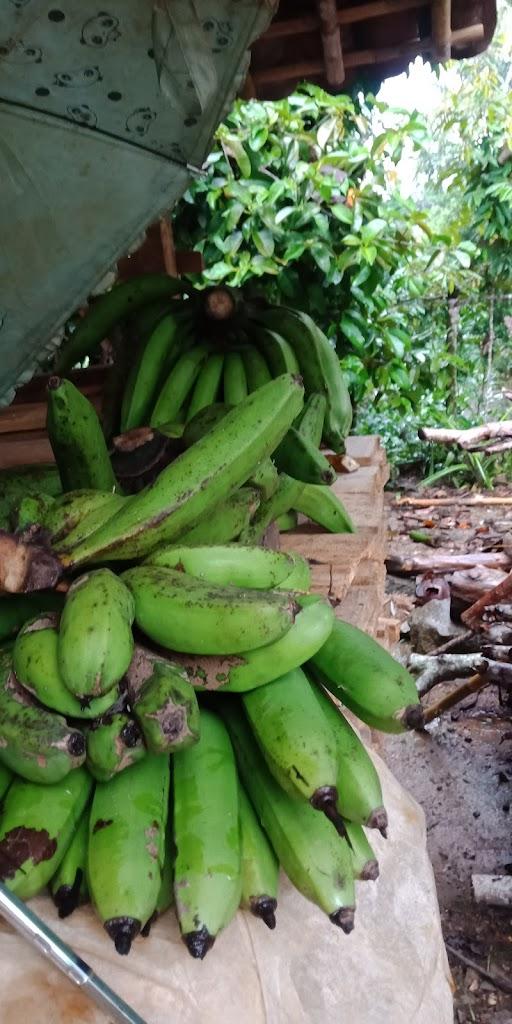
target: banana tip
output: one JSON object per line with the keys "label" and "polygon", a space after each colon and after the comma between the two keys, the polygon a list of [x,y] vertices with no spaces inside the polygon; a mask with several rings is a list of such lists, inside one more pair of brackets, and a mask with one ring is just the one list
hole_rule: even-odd
{"label": "banana tip", "polygon": [[54,893],[53,898],[60,919],[64,919],[72,914],[77,907],[79,902],[79,892],[77,892],[75,886],[65,885],[61,885],[58,890]]}
{"label": "banana tip", "polygon": [[263,896],[251,898],[251,911],[255,916],[260,918],[271,931],[276,927],[276,920],[275,913],[277,906],[277,899],[270,897]]}
{"label": "banana tip", "polygon": [[310,802],[315,810],[323,811],[329,817],[336,813],[336,805],[338,798],[338,793],[335,786],[323,786],[316,789],[311,797]]}
{"label": "banana tip", "polygon": [[114,943],[117,952],[121,955],[127,955],[130,951],[133,939],[140,933],[141,923],[138,919],[127,917],[118,917],[107,920],[103,926]]}
{"label": "banana tip", "polygon": [[421,703],[417,703],[408,706],[403,709],[399,716],[402,725],[408,730],[422,731],[425,727],[424,711]]}
{"label": "banana tip", "polygon": [[375,809],[374,810],[366,821],[366,827],[372,829],[376,829],[380,831],[381,835],[387,839],[388,817],[385,808],[382,806]]}
{"label": "banana tip", "polygon": [[57,390],[60,386],[62,382],[61,378],[57,375],[52,375],[49,379],[46,387],[50,390]]}
{"label": "banana tip", "polygon": [[191,956],[197,959],[203,959],[212,947],[215,941],[215,937],[210,934],[205,926],[199,930],[187,933],[182,936],[184,942]]}
{"label": "banana tip", "polygon": [[328,916],[333,924],[342,929],[345,934],[349,934],[353,930],[355,921],[355,907],[343,907]]}
{"label": "banana tip", "polygon": [[375,881],[379,876],[379,867],[378,863],[376,859],[371,859],[366,862],[361,871],[360,878],[362,880]]}

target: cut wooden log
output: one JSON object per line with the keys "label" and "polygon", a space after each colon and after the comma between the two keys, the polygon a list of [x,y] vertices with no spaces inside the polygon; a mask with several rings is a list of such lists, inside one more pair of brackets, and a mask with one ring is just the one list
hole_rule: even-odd
{"label": "cut wooden log", "polygon": [[498,496],[485,494],[479,493],[457,494],[449,497],[437,498],[415,498],[408,496],[399,497],[394,499],[393,505],[398,506],[406,506],[422,508],[435,507],[447,507],[461,505],[467,506],[494,505],[512,505],[512,496],[508,495]]}
{"label": "cut wooden log", "polygon": [[510,558],[505,552],[492,552],[452,553],[438,549],[427,554],[406,554],[402,555],[397,552],[391,554],[385,562],[389,573],[403,574],[422,573],[431,571],[440,572],[477,566],[484,566],[492,568],[506,567],[510,566]]}

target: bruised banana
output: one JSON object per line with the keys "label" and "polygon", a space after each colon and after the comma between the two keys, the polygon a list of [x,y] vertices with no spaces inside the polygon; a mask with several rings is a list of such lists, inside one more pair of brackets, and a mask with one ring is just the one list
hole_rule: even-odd
{"label": "bruised banana", "polygon": [[31,782],[51,785],[61,781],[74,769],[78,768],[85,761],[85,740],[82,732],[68,726],[63,717],[49,712],[35,704],[27,693],[20,685],[11,671],[9,659],[4,656],[0,666],[0,761],[12,771]]}
{"label": "bruised banana", "polygon": [[321,443],[323,432],[327,401],[325,394],[313,393],[308,396],[305,402],[302,410],[294,424],[294,426],[304,438],[319,449]]}
{"label": "bruised banana", "polygon": [[329,486],[305,484],[294,502],[294,508],[328,531],[334,533],[355,533],[356,529],[348,513],[340,500]]}
{"label": "bruised banana", "polygon": [[92,404],[70,381],[53,376],[49,379],[47,391],[48,400],[47,421],[47,429],[49,438],[61,478],[63,489],[67,491],[83,488],[89,488],[109,492],[119,489],[112,468],[103,432],[96,412]]}
{"label": "bruised banana", "polygon": [[169,649],[186,653],[211,654],[235,654],[271,643],[283,636],[293,624],[297,608],[291,596],[284,592],[245,590],[234,587],[222,587],[207,583],[165,566],[143,565],[123,573],[123,580],[133,595],[135,606],[135,620],[140,629],[154,641]]}
{"label": "bruised banana", "polygon": [[60,612],[64,603],[64,594],[56,591],[39,591],[32,593],[7,595],[0,597],[0,642],[18,633],[23,624],[37,615],[44,612]]}
{"label": "bruised banana", "polygon": [[220,423],[161,472],[153,484],[130,499],[127,506],[61,560],[68,568],[91,560],[114,559],[128,559],[142,557],[162,543],[172,541],[190,529],[248,479],[255,466],[275,449],[301,408],[303,391],[300,381],[287,375],[276,379],[256,391],[226,415]]}
{"label": "bruised banana", "polygon": [[306,483],[319,485],[332,484],[336,478],[336,473],[324,455],[298,430],[292,427],[272,455],[278,470]]}
{"label": "bruised banana", "polygon": [[168,756],[148,754],[128,771],[119,773],[107,782],[100,782],[96,785],[90,814],[87,868],[89,889],[93,903],[108,935],[113,940],[118,954],[128,954],[133,940],[154,913],[159,895],[164,857],[164,842],[168,810],[170,772]]}
{"label": "bruised banana", "polygon": [[181,668],[155,660],[151,674],[145,680],[133,705],[133,713],[142,731],[147,748],[154,753],[170,753],[190,745],[199,739],[199,709],[196,695],[186,675]]}
{"label": "bruised banana", "polygon": [[252,805],[243,787],[239,785],[239,814],[240,826],[242,887],[241,906],[249,910],[255,916],[263,920],[269,929],[274,929],[276,924],[275,913],[277,906],[277,898],[279,871],[279,864],[267,837],[259,823]]}
{"label": "bruised banana", "polygon": [[207,359],[200,371],[192,395],[187,413],[187,421],[193,419],[199,411],[210,406],[216,402],[222,377],[224,362],[224,355],[221,353],[212,353]]}
{"label": "bruised banana", "polygon": [[72,583],[67,595],[60,623],[58,650],[59,667],[65,684],[70,691],[80,698],[103,696],[117,684],[128,668],[133,652],[133,638],[131,630],[134,614],[134,602],[130,592],[119,578],[107,569],[100,569],[80,577]]}
{"label": "bruised banana", "polygon": [[197,345],[182,354],[171,370],[162,388],[150,417],[150,426],[158,427],[158,426],[180,418],[182,408],[195,383],[202,365],[208,354],[208,347],[204,345]]}
{"label": "bruised banana", "polygon": [[317,680],[366,724],[383,732],[398,733],[411,728],[422,728],[423,714],[414,680],[408,671],[371,637],[353,625],[336,619],[331,634],[323,646],[312,658],[311,667]]}
{"label": "bruised banana", "polygon": [[211,712],[202,710],[199,741],[193,746],[174,755],[174,832],[176,847],[175,878],[175,903],[181,934],[189,952],[195,958],[202,959],[213,945],[217,935],[232,919],[240,902],[241,890],[241,859],[239,825],[239,801],[237,771],[230,739],[221,720]]}
{"label": "bruised banana", "polygon": [[87,755],[87,766],[92,776],[100,782],[107,782],[116,774],[141,761],[146,755],[141,729],[138,724],[125,713],[115,713],[96,720],[87,731],[86,739]]}
{"label": "bruised banana", "polygon": [[114,690],[101,697],[79,701],[65,685],[59,668],[58,653],[59,640],[57,616],[46,613],[25,623],[17,636],[12,654],[14,671],[19,682],[46,707],[68,717],[89,719],[97,717],[107,711],[117,697]]}
{"label": "bruised banana", "polygon": [[244,487],[237,491],[226,500],[215,507],[207,518],[203,519],[192,529],[179,535],[178,542],[189,545],[210,545],[228,543],[238,537],[248,525],[252,517],[259,507],[260,499],[258,491],[254,488]]}
{"label": "bruised banana", "polygon": [[240,352],[230,351],[225,356],[223,376],[223,388],[224,402],[231,405],[236,406],[247,397],[248,392],[247,381],[243,360]]}
{"label": "bruised banana", "polygon": [[344,823],[347,839],[350,849],[353,868],[355,878],[362,881],[375,881],[379,875],[379,865],[373,849],[368,839],[362,826],[350,821],[345,821]]}
{"label": "bruised banana", "polygon": [[244,695],[243,705],[253,732],[269,769],[283,789],[292,796],[308,800],[315,809],[325,811],[335,810],[338,795],[336,787],[338,775],[336,741],[330,725],[316,699],[310,682],[299,667],[272,681],[271,685],[260,687]]}
{"label": "bruised banana", "polygon": [[338,764],[338,789],[337,810],[344,819],[369,828],[378,828],[385,837],[388,822],[386,810],[383,805],[383,798],[381,786],[377,771],[364,745],[345,717],[321,687],[314,685],[313,691],[330,725],[336,741]]}
{"label": "bruised banana", "polygon": [[89,827],[89,811],[87,807],[82,814],[70,843],[58,868],[51,882],[51,894],[58,911],[59,919],[67,918],[82,903],[87,901],[88,892],[86,874],[87,851]]}
{"label": "bruised banana", "polygon": [[241,351],[246,377],[248,392],[251,393],[271,380],[273,376],[263,356],[258,350],[255,345],[250,344]]}
{"label": "bruised banana", "polygon": [[149,564],[173,568],[213,584],[269,590],[281,585],[295,568],[292,557],[284,553],[258,547],[245,547],[235,544],[210,546],[189,546],[179,545],[161,549],[149,556],[145,561]]}
{"label": "bruised banana", "polygon": [[275,642],[234,657],[224,656],[210,657],[172,652],[172,659],[184,668],[192,685],[199,689],[229,692],[244,692],[263,686],[306,662],[324,644],[332,629],[334,614],[329,603],[316,595],[297,595],[296,599],[300,609],[294,623],[285,635]]}
{"label": "bruised banana", "polygon": [[294,799],[278,785],[266,765],[238,703],[234,701],[222,701],[220,708],[234,747],[241,778],[282,867],[295,887],[308,899],[316,904],[328,915],[331,922],[349,934],[354,925],[355,887],[349,846],[346,841],[338,836],[332,825],[323,814],[318,814],[308,802]]}
{"label": "bruised banana", "polygon": [[51,785],[44,786],[16,778],[6,794],[0,825],[0,881],[23,900],[29,899],[41,891],[50,881],[62,860],[71,841],[90,794],[92,786],[92,780],[85,769],[81,768],[71,773],[69,777]]}

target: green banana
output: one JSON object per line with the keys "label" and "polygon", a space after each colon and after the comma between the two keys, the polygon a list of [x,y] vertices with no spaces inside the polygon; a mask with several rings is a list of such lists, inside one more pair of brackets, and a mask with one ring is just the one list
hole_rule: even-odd
{"label": "green banana", "polygon": [[104,492],[92,489],[82,489],[71,491],[58,497],[45,516],[43,525],[50,532],[52,544],[56,544],[68,535],[87,517],[93,512],[106,508],[113,502],[119,503],[121,496],[113,495],[111,491]]}
{"label": "green banana", "polygon": [[248,525],[252,517],[259,507],[260,499],[257,489],[245,487],[234,493],[225,501],[218,504],[210,513],[209,517],[203,519],[193,528],[179,535],[178,542],[186,545],[205,544],[221,544],[230,542],[237,538]]}
{"label": "green banana", "polygon": [[171,370],[158,396],[150,418],[150,425],[156,427],[160,425],[180,418],[179,414],[199,374],[202,365],[208,354],[209,350],[207,345],[197,345],[181,355]]}
{"label": "green banana", "polygon": [[45,612],[60,612],[64,603],[64,594],[56,591],[38,591],[33,593],[25,594],[4,595],[0,597],[0,642],[10,637],[15,636],[23,625],[37,614]]}
{"label": "green banana", "polygon": [[86,735],[87,757],[87,766],[92,776],[99,782],[107,782],[117,774],[141,761],[146,755],[141,729],[138,724],[125,713],[108,713],[93,722]]}
{"label": "green banana", "polygon": [[243,361],[241,353],[236,351],[228,351],[225,357],[223,377],[223,386],[224,402],[230,405],[236,406],[247,397],[248,392],[246,375]]}
{"label": "green banana", "polygon": [[348,843],[350,847],[354,874],[355,878],[362,881],[367,880],[375,881],[379,875],[379,865],[373,849],[368,839],[362,826],[353,822],[345,821],[344,824]]}
{"label": "green banana", "polygon": [[168,812],[168,817],[164,845],[164,858],[161,876],[161,884],[155,909],[158,916],[162,914],[174,904],[174,876],[175,848],[173,830],[173,811],[171,806]]}
{"label": "green banana", "polygon": [[174,831],[176,845],[175,884],[176,910],[183,940],[192,956],[202,959],[213,945],[218,932],[227,925],[234,915],[240,902],[241,890],[241,865],[238,782],[235,761],[229,737],[223,724],[213,713],[202,710],[200,723],[201,733],[199,743],[174,755]]}
{"label": "green banana", "polygon": [[302,490],[293,504],[295,509],[328,531],[334,533],[353,533],[357,530],[347,511],[338,497],[330,487],[321,485],[305,484]]}
{"label": "green banana", "polygon": [[157,389],[171,351],[176,349],[179,339],[179,321],[171,312],[160,320],[151,333],[138,359],[134,362],[126,384],[121,408],[120,425],[121,433],[146,424],[156,397]]}
{"label": "green banana", "polygon": [[168,298],[151,302],[143,306],[130,317],[130,328],[135,339],[147,339],[164,316],[169,313],[171,304]]}
{"label": "green banana", "polygon": [[268,590],[280,586],[295,568],[294,560],[288,554],[258,547],[242,547],[236,544],[209,546],[205,545],[197,546],[181,545],[166,547],[148,556],[145,563],[172,568],[210,583],[222,586],[228,585],[247,588]]}
{"label": "green banana", "polygon": [[239,805],[242,889],[241,906],[249,910],[255,916],[261,918],[268,928],[274,929],[276,924],[275,913],[277,906],[277,898],[279,871],[278,861],[266,835],[262,829],[251,803],[244,789],[239,786]]}
{"label": "green banana", "polygon": [[38,496],[26,496],[22,498],[17,510],[15,526],[16,531],[21,531],[34,524],[43,525],[46,516],[55,502],[54,498],[48,495],[41,494]]}
{"label": "green banana", "polygon": [[37,465],[20,466],[8,469],[0,470],[0,528],[8,530],[14,528],[16,511],[23,498],[29,496],[37,497],[41,494],[51,497],[56,497],[62,493],[62,487],[58,470],[54,464],[42,465]]}
{"label": "green banana", "polygon": [[272,458],[268,457],[260,462],[256,467],[248,481],[250,485],[256,487],[260,492],[263,500],[267,501],[274,495],[278,488],[279,484],[279,474]]}
{"label": "green banana", "polygon": [[87,868],[89,889],[92,901],[104,926],[118,953],[128,954],[133,940],[153,914],[158,900],[164,856],[164,840],[168,813],[170,770],[168,756],[149,754],[127,771],[119,773],[107,782],[101,782],[96,785],[90,814]]}
{"label": "green banana", "polygon": [[301,609],[293,625],[284,636],[275,642],[235,657],[206,657],[173,653],[171,658],[185,668],[189,679],[194,687],[207,690],[221,690],[225,692],[245,692],[267,684],[307,661],[325,642],[331,631],[334,615],[329,603],[316,595],[297,595],[297,603]]}
{"label": "green banana", "polygon": [[279,589],[284,589],[290,591],[307,593],[310,589],[312,580],[310,567],[308,561],[301,556],[293,552],[288,552],[288,555],[292,560],[294,564],[290,574],[278,585]]}
{"label": "green banana", "polygon": [[222,353],[212,353],[207,359],[201,369],[197,379],[187,413],[187,420],[190,421],[199,412],[203,409],[211,406],[216,401],[219,390],[223,372],[224,361],[224,357]]}
{"label": "green banana", "polygon": [[291,881],[300,892],[328,914],[331,922],[347,933],[353,929],[355,892],[350,850],[346,840],[340,838],[325,816],[317,813],[307,801],[295,800],[279,786],[269,771],[236,701],[222,701],[220,708],[234,747],[241,778],[280,862]]}
{"label": "green banana", "polygon": [[245,590],[208,584],[178,571],[160,566],[143,565],[123,573],[123,581],[131,591],[135,604],[135,620],[139,628],[154,641],[167,648],[187,653],[194,652],[201,654],[235,654],[271,643],[283,635],[294,622],[296,607],[290,596],[284,592]]}
{"label": "green banana", "polygon": [[89,810],[87,807],[82,814],[70,843],[58,868],[51,881],[51,894],[58,911],[59,919],[67,918],[82,903],[87,902],[88,892],[86,870],[89,824]]}
{"label": "green banana", "polygon": [[13,778],[13,774],[7,767],[0,763],[0,800],[3,798],[11,783]]}
{"label": "green banana", "polygon": [[275,306],[257,313],[258,320],[270,329],[279,331],[292,346],[299,363],[307,394],[316,393],[324,394],[327,400],[323,434],[326,443],[336,451],[343,450],[344,440],[348,433],[352,422],[352,410],[349,395],[336,352],[325,335],[321,332],[308,314],[280,306]]}
{"label": "green banana", "polygon": [[115,493],[108,494],[108,501],[91,510],[60,540],[53,545],[55,550],[59,553],[74,549],[77,545],[87,538],[96,530],[101,527],[115,515],[119,510],[127,505],[131,499]]}
{"label": "green banana", "polygon": [[[224,418],[227,413],[233,406],[221,403],[216,403],[201,410],[187,423],[183,435],[184,442],[187,447],[196,442]],[[279,482],[279,475],[272,460],[269,456],[257,465],[248,481],[250,485],[258,488],[261,492],[264,499],[268,500],[276,490]]]}
{"label": "green banana", "polygon": [[280,532],[287,532],[296,528],[298,523],[298,516],[294,508],[287,511],[276,517],[275,522]]}
{"label": "green banana", "polygon": [[47,390],[48,405],[47,414],[47,429],[50,442],[60,474],[63,490],[69,491],[81,488],[89,488],[109,492],[119,489],[112,468],[103,432],[96,412],[92,404],[70,381],[52,375],[49,380]]}
{"label": "green banana", "polygon": [[92,781],[85,769],[80,768],[65,779],[50,785],[43,786],[20,779],[15,779],[7,792],[0,821],[0,880],[21,899],[27,900],[39,893],[49,882],[57,869],[71,841],[90,794]]}
{"label": "green banana", "polygon": [[243,705],[251,727],[268,767],[278,782],[290,795],[308,800],[315,809],[328,811],[335,808],[338,796],[336,785],[338,776],[336,743],[332,729],[317,701],[309,681],[299,667],[276,679],[270,684],[253,690],[242,697]]}
{"label": "green banana", "polygon": [[196,695],[183,670],[169,663],[165,665],[156,661],[151,675],[145,681],[133,706],[133,713],[142,731],[147,748],[154,753],[170,753],[195,743],[199,736],[199,710]]}
{"label": "green banana", "polygon": [[100,296],[94,303],[73,334],[60,350],[57,361],[57,373],[69,370],[85,357],[90,355],[118,322],[148,305],[152,305],[158,300],[184,293],[185,289],[181,281],[166,274],[142,274],[128,281],[118,284],[108,292]]}
{"label": "green banana", "polygon": [[374,764],[360,738],[339,709],[320,686],[314,686],[313,690],[335,737],[338,757],[338,777],[337,786],[338,792],[337,811],[344,819],[369,828],[378,828],[385,837],[388,823],[387,813],[383,805],[383,797],[380,781]]}
{"label": "green banana", "polygon": [[296,429],[292,426],[272,455],[278,470],[306,483],[315,484],[332,484],[336,478],[336,473],[324,455],[306,438]]}
{"label": "green banana", "polygon": [[261,350],[271,372],[274,377],[287,372],[294,374],[300,374],[301,370],[296,356],[289,342],[280,332],[278,326],[271,330],[261,326],[254,329],[253,338],[259,350]]}
{"label": "green banana", "polygon": [[102,696],[117,684],[128,668],[133,652],[133,639],[131,628],[134,616],[134,602],[130,592],[119,578],[107,569],[99,569],[75,579],[68,591],[60,623],[58,650],[58,663],[63,680],[69,691],[80,698]]}
{"label": "green banana", "polygon": [[241,354],[243,360],[247,383],[248,392],[251,393],[268,382],[272,379],[272,375],[264,358],[255,345],[251,344],[242,350]]}
{"label": "green banana", "polygon": [[270,499],[261,503],[257,511],[248,525],[241,533],[239,539],[240,544],[247,545],[256,545],[261,541],[268,527],[273,521],[300,501],[301,494],[304,484],[283,473],[280,474],[278,487]]}
{"label": "green banana", "polygon": [[0,762],[15,773],[32,782],[47,784],[58,783],[85,761],[85,740],[82,733],[68,726],[64,718],[45,710],[34,703],[26,692],[19,684],[10,668],[10,659],[4,655],[0,667]]}
{"label": "green banana", "polygon": [[302,436],[317,448],[319,449],[322,439],[327,402],[325,394],[315,393],[311,393],[305,401],[303,409],[294,424],[296,428]]}
{"label": "green banana", "polygon": [[64,682],[59,668],[58,653],[59,642],[58,625],[58,615],[50,613],[43,613],[25,623],[17,636],[12,654],[14,671],[18,680],[42,705],[65,716],[84,719],[95,718],[107,711],[115,701],[117,693],[113,690],[101,697],[80,701],[69,691]]}
{"label": "green banana", "polygon": [[414,680],[408,671],[371,637],[353,625],[337,619],[327,641],[311,660],[311,666],[316,678],[338,699],[363,721],[370,726],[383,732],[398,733],[410,728],[422,728],[423,715]]}
{"label": "green banana", "polygon": [[152,485],[131,498],[127,506],[61,560],[65,566],[75,566],[94,559],[125,559],[144,556],[160,544],[172,541],[190,529],[247,480],[256,465],[276,447],[301,407],[303,394],[300,382],[291,376],[282,376],[254,392],[198,442],[163,470]]}

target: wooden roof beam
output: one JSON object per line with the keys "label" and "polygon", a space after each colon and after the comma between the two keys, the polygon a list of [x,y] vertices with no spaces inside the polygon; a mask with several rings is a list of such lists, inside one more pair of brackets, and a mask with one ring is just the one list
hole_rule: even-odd
{"label": "wooden roof beam", "polygon": [[[336,21],[339,26],[347,25],[380,17],[397,14],[409,10],[417,10],[430,6],[429,0],[373,0],[359,6],[336,9]],[[316,32],[319,28],[319,19],[314,16],[304,16],[286,20],[274,20],[262,37],[262,39],[273,39],[294,36]]]}
{"label": "wooden roof beam", "polygon": [[[428,37],[385,48],[346,52],[344,56],[344,68],[373,65],[386,63],[398,57],[413,57],[420,53],[426,52],[435,53],[435,44],[433,38]],[[286,81],[299,81],[312,77],[324,76],[325,68],[322,61],[310,60],[291,65],[254,70],[253,79],[256,87]],[[483,24],[479,23],[452,32],[450,38],[450,47],[462,47],[483,40],[485,34]]]}
{"label": "wooden roof beam", "polygon": [[451,58],[451,0],[433,0],[431,9],[432,37],[434,45],[434,54],[435,59],[441,62],[445,62]]}
{"label": "wooden roof beam", "polygon": [[319,17],[326,78],[330,88],[334,90],[340,90],[345,77],[340,33],[340,29],[337,22],[336,0],[317,0],[317,8]]}

